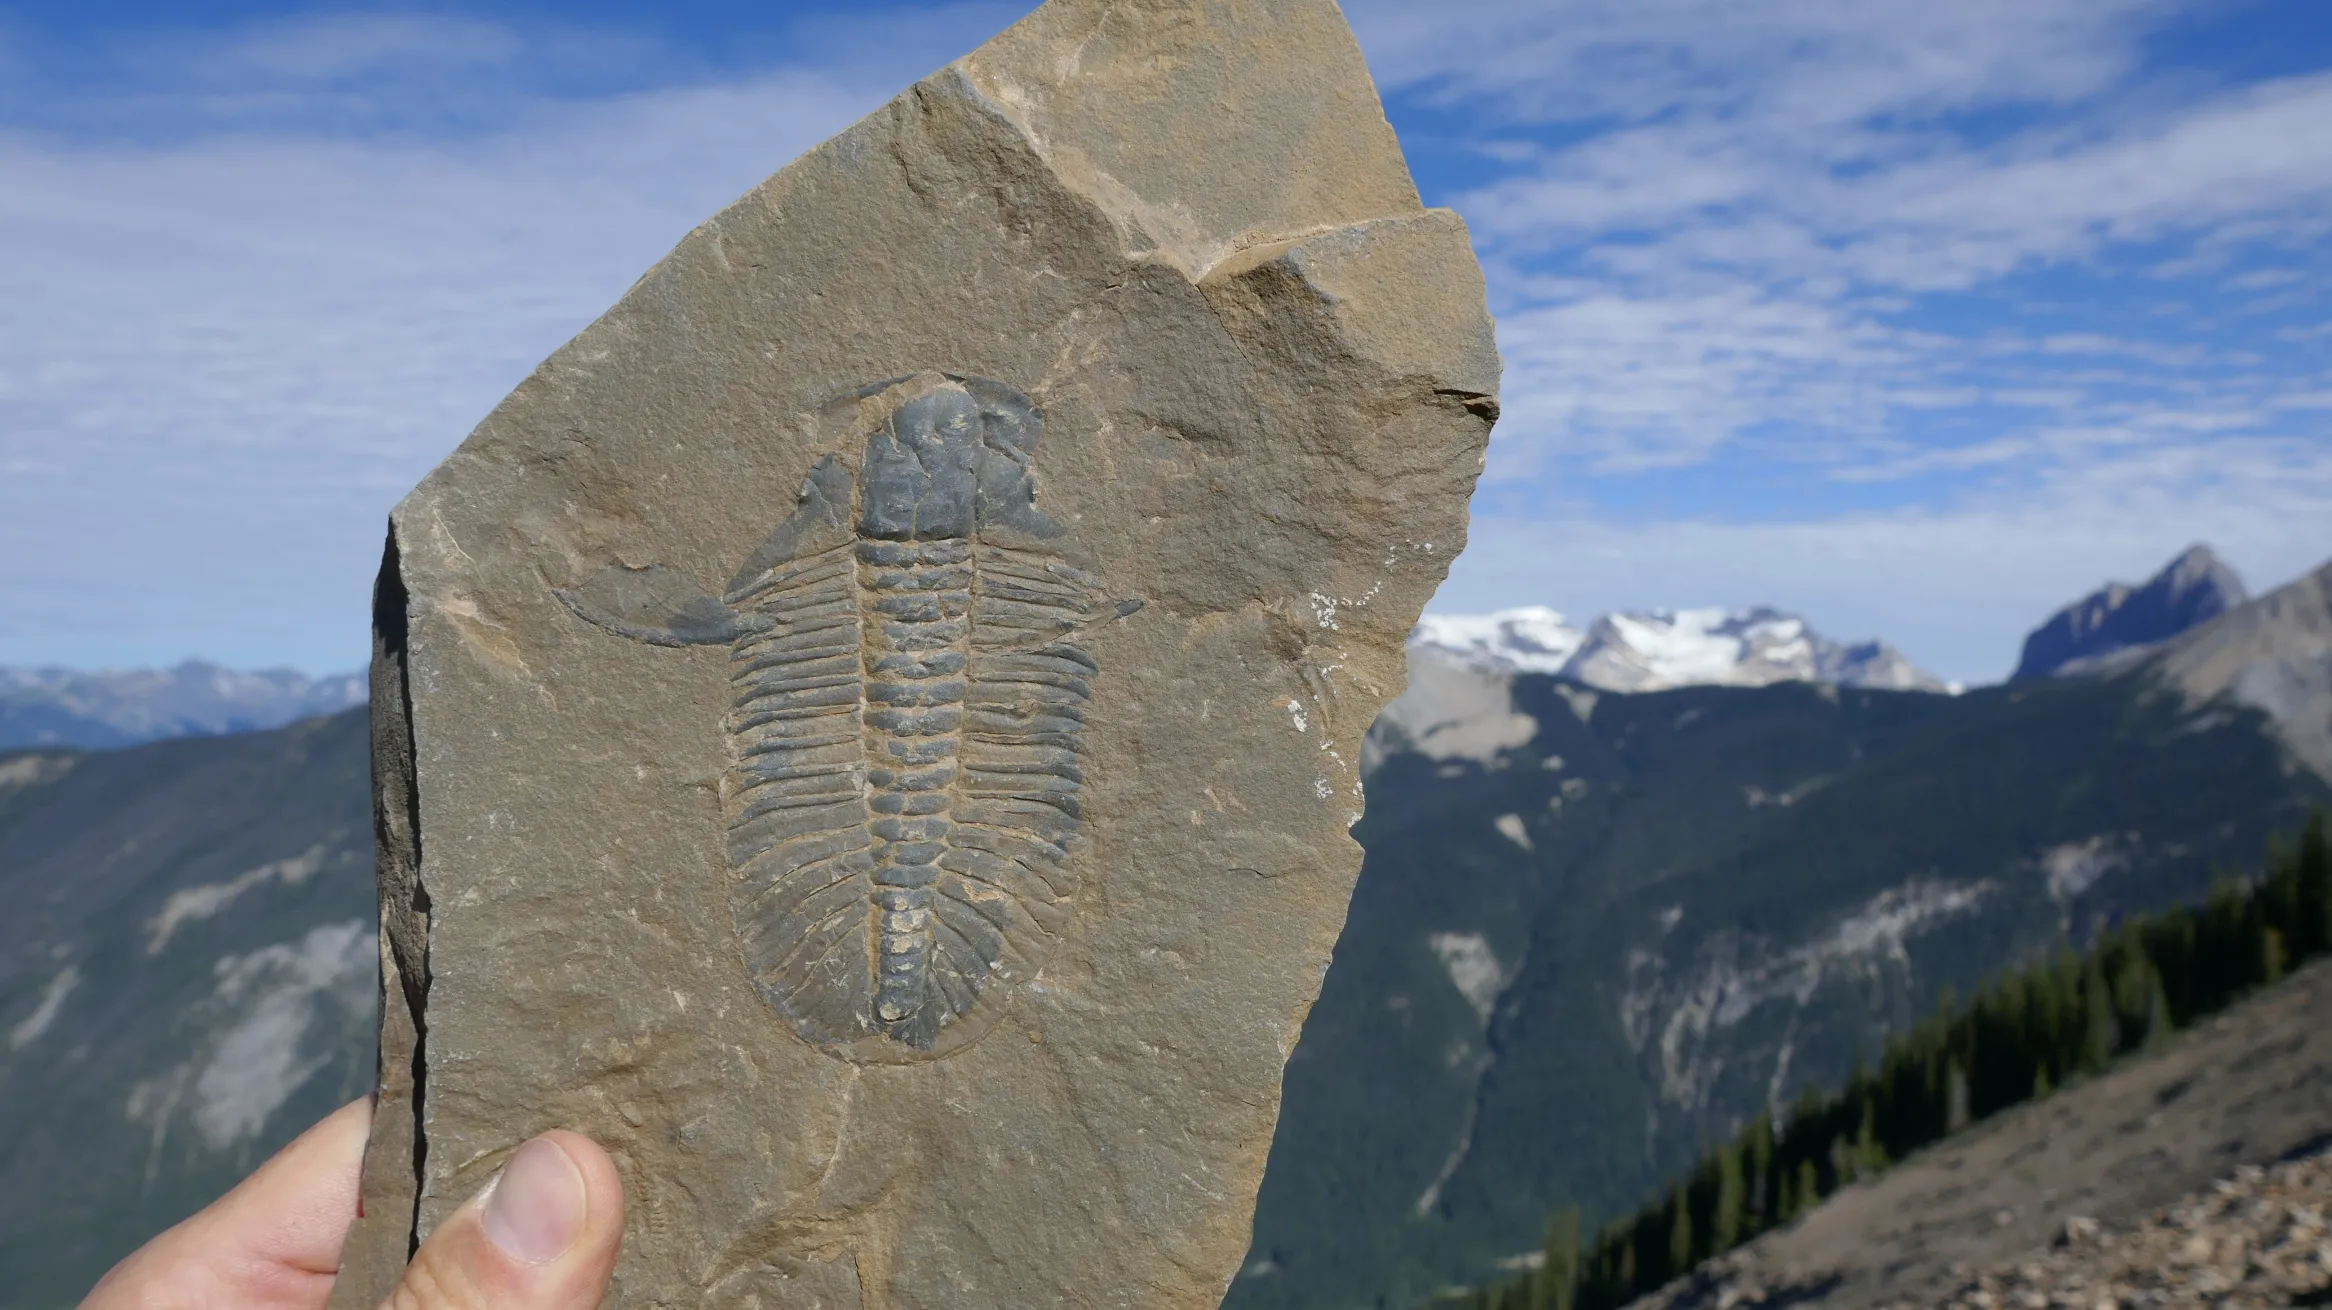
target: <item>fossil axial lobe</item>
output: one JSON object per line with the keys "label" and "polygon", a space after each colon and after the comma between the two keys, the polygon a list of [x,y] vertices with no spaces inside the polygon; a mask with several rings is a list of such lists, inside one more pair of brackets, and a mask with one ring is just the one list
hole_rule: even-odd
{"label": "fossil axial lobe", "polygon": [[1110,602],[1097,580],[1058,557],[1062,528],[1034,508],[1030,463],[1042,416],[1022,392],[988,379],[924,373],[872,385],[851,396],[874,421],[856,477],[830,454],[811,470],[798,508],[767,538],[718,599],[702,595],[673,569],[612,567],[560,598],[579,616],[614,633],[656,645],[729,645],[734,696],[726,727],[731,761],[724,790],[735,924],[754,983],[807,1040],[851,1058],[887,1060],[940,1054],[978,1035],[1002,1002],[991,993],[1035,971],[1075,888],[1068,861],[1081,827],[1081,733],[1097,665],[1078,640],[1087,626],[1139,608]]}

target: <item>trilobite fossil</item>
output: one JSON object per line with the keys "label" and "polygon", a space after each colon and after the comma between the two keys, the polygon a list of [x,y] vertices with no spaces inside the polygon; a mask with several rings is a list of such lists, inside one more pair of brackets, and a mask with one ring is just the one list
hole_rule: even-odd
{"label": "trilobite fossil", "polygon": [[1000,990],[1032,974],[1061,926],[1077,881],[1070,865],[1082,832],[1083,730],[1097,665],[1082,639],[1093,625],[1134,612],[1065,556],[1064,529],[1035,508],[1032,458],[1043,419],[1020,391],[989,379],[927,372],[873,384],[843,399],[866,435],[856,470],[829,453],[812,467],[798,503],[715,599],[670,568],[612,566],[560,597],[581,619],[633,640],[664,646],[727,645],[730,655],[729,761],[723,792],[734,923],[752,981],[805,1039],[848,1058],[886,1060],[939,1054],[977,1036],[1001,1005]]}

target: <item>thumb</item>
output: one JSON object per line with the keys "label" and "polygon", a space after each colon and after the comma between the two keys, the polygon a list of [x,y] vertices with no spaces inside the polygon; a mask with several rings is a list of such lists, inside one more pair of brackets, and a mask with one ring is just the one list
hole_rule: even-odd
{"label": "thumb", "polygon": [[386,1303],[388,1310],[591,1310],[599,1305],[615,1265],[623,1228],[621,1182],[608,1155],[592,1141],[573,1132],[553,1131],[528,1141],[515,1152],[497,1177],[434,1230],[422,1244]]}

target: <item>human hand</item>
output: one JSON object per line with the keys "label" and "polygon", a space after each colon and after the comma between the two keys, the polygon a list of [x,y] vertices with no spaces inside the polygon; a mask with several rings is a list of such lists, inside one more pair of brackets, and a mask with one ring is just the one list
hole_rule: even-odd
{"label": "human hand", "polygon": [[[359,1171],[371,1117],[370,1101],[358,1101],[334,1113],[295,1140],[217,1202],[149,1242],[111,1270],[85,1298],[79,1310],[322,1310],[330,1295],[348,1225],[357,1212]],[[554,1130],[522,1145],[495,1178],[429,1234],[386,1303],[387,1310],[591,1310],[599,1304],[615,1264],[623,1226],[621,1182],[604,1150],[578,1134]]]}

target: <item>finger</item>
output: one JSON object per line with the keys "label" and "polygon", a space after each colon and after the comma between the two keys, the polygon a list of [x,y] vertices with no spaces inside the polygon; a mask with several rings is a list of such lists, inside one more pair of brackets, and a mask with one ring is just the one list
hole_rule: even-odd
{"label": "finger", "polygon": [[495,1179],[436,1228],[422,1244],[387,1303],[391,1310],[595,1310],[615,1266],[623,1225],[622,1185],[611,1160],[595,1143],[577,1134],[556,1130],[521,1145]]}
{"label": "finger", "polygon": [[150,1310],[173,1306],[230,1305],[258,1310],[320,1310],[328,1297],[348,1225],[356,1213],[361,1161],[371,1117],[370,1098],[353,1102],[313,1126],[212,1205],[147,1243],[107,1274],[82,1304],[82,1310]]}

